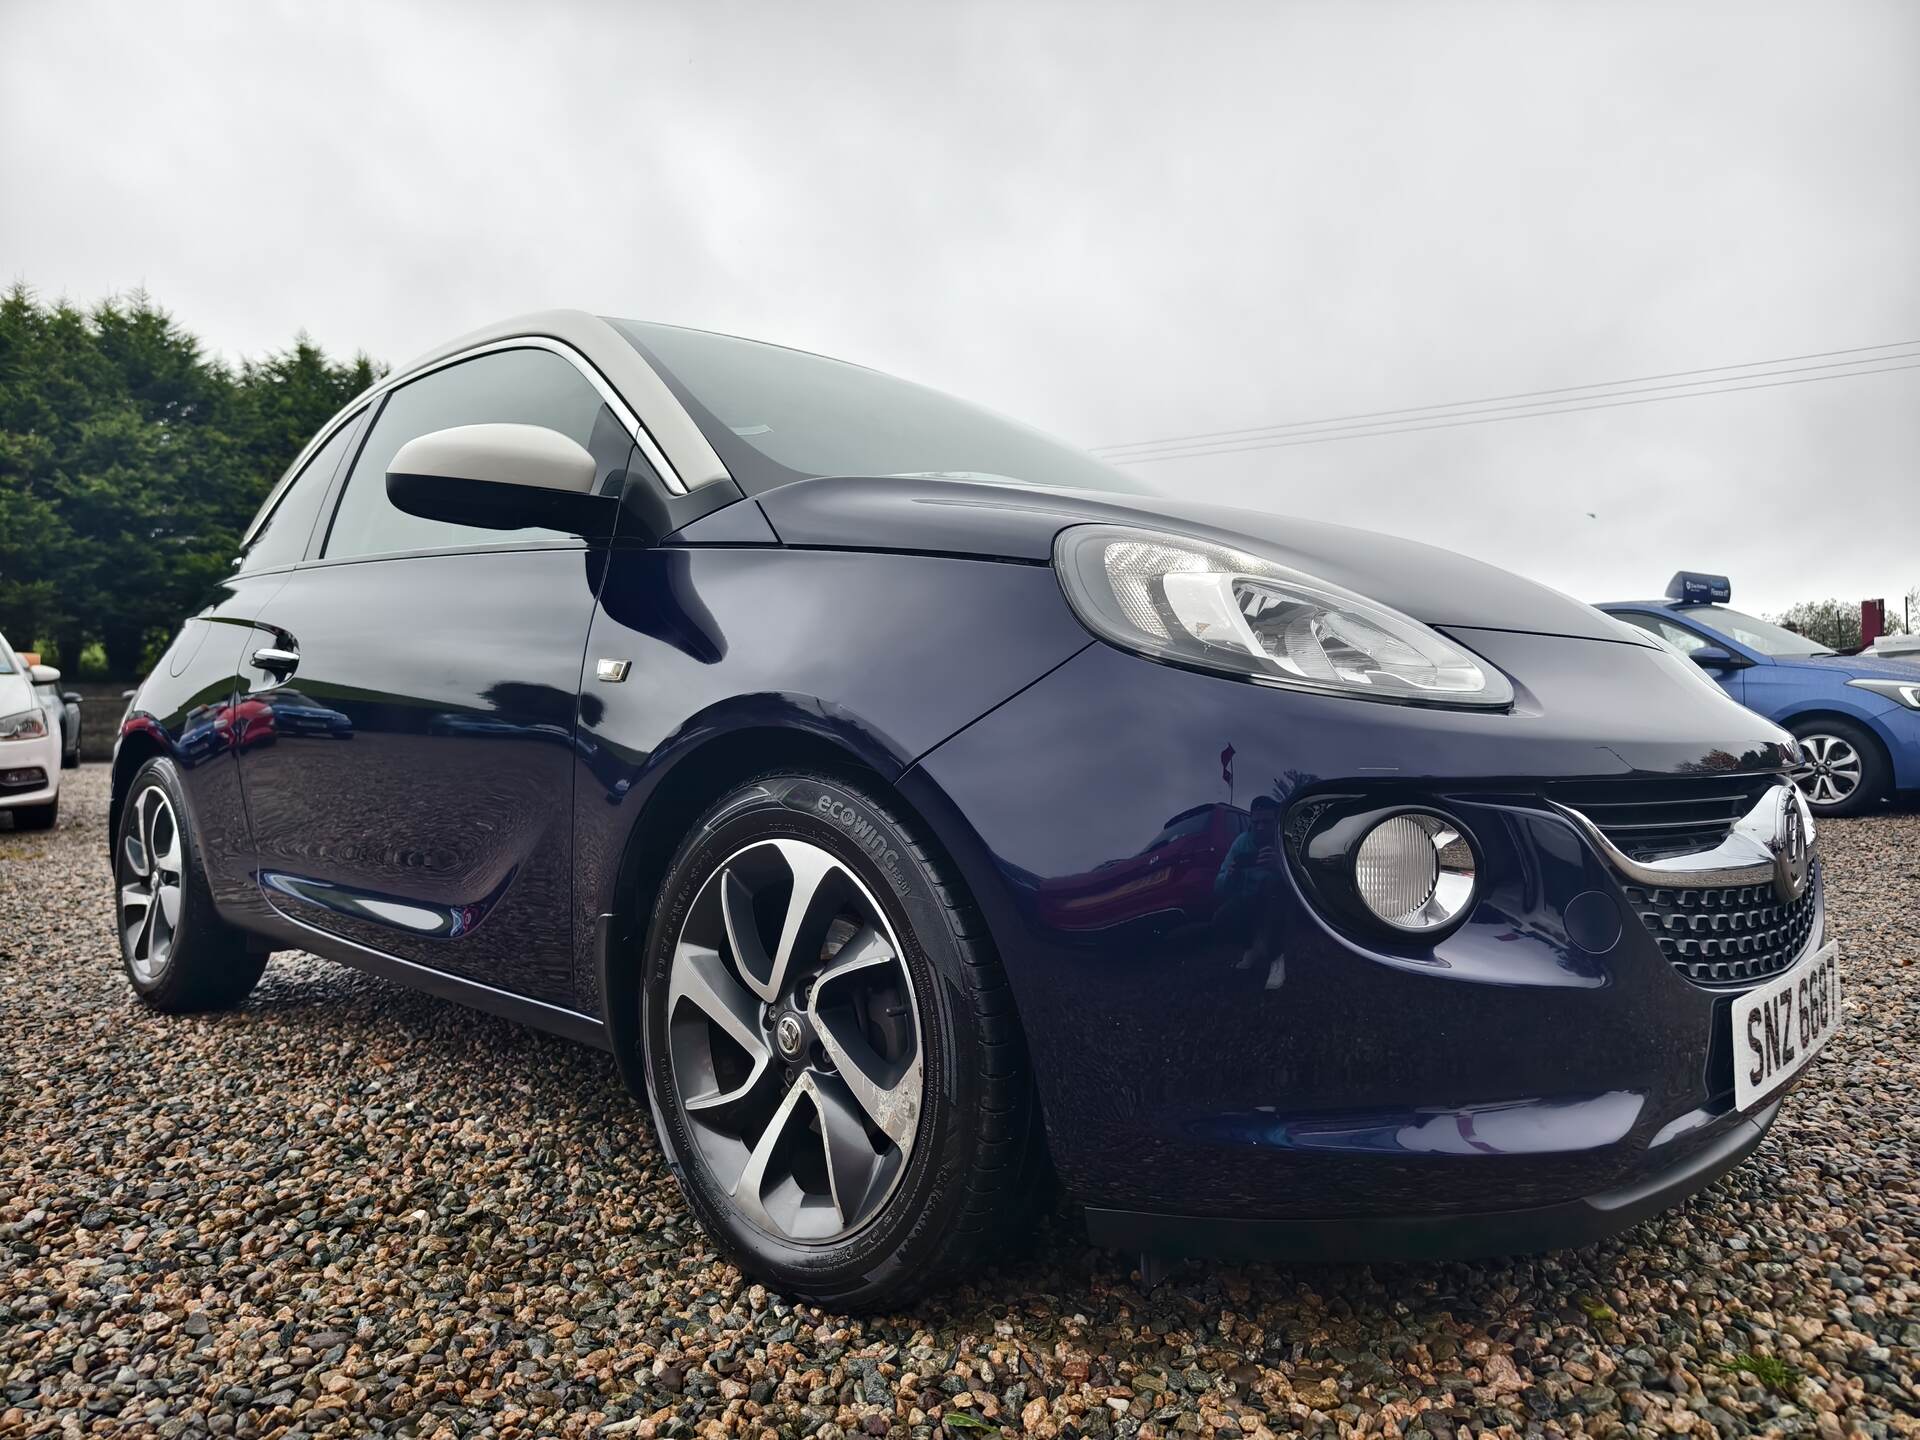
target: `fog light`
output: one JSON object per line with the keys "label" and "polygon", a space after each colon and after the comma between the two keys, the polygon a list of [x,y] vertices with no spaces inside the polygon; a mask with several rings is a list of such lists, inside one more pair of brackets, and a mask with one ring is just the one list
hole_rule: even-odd
{"label": "fog light", "polygon": [[1473,850],[1453,822],[1429,813],[1402,813],[1383,820],[1368,832],[1355,853],[1354,887],[1373,916],[1400,931],[1419,932],[1446,926],[1461,916],[1472,900],[1477,882]]}

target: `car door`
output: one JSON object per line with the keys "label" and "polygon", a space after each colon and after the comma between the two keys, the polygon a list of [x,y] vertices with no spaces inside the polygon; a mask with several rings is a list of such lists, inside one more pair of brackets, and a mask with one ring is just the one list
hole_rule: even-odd
{"label": "car door", "polygon": [[238,752],[261,889],[271,906],[304,931],[560,1006],[572,1000],[572,757],[583,648],[604,563],[605,539],[548,530],[497,531],[425,519],[396,510],[385,492],[387,462],[408,439],[451,426],[495,422],[543,425],[577,440],[597,458],[602,492],[618,493],[634,442],[582,362],[547,342],[529,341],[458,359],[405,382],[384,397],[309,558],[258,615],[252,648],[242,667]]}
{"label": "car door", "polygon": [[200,841],[209,887],[222,911],[250,913],[260,906],[252,877],[251,844],[234,756],[237,671],[250,645],[253,620],[306,552],[319,515],[366,417],[357,407],[334,419],[270,495],[249,527],[231,572],[220,580],[201,608],[184,622],[167,651],[143,681],[120,729],[157,739],[177,767]]}

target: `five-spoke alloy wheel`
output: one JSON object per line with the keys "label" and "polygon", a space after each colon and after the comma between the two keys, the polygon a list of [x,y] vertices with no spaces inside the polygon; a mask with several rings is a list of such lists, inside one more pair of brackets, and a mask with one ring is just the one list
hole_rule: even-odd
{"label": "five-spoke alloy wheel", "polygon": [[864,883],[824,848],[804,840],[779,837],[755,843],[732,855],[707,879],[687,916],[674,952],[667,1004],[669,1044],[676,1088],[703,1156],[744,1217],[773,1236],[790,1241],[832,1241],[865,1223],[892,1193],[914,1149],[924,1086],[921,1040],[912,984],[894,931]]}
{"label": "five-spoke alloy wheel", "polygon": [[1803,738],[1802,745],[1808,764],[1799,779],[1810,804],[1829,807],[1842,804],[1852,796],[1860,784],[1862,763],[1859,751],[1843,737],[1825,734],[1815,734]]}
{"label": "five-spoke alloy wheel", "polygon": [[246,997],[267,963],[267,952],[217,916],[194,843],[190,815],[173,761],[155,757],[135,773],[120,811],[114,857],[117,926],[123,961],[136,994],[155,1009],[178,1012],[226,1008]]}
{"label": "five-spoke alloy wheel", "polygon": [[640,997],[640,1060],[661,1146],[696,1215],[750,1269],[789,1293],[852,1309],[897,1303],[1004,1248],[1010,1230],[1046,1192],[1044,1149],[1021,1036],[1003,973],[959,884],[885,801],[845,780],[800,771],[760,776],[719,799],[693,826],[669,866],[651,911]]}
{"label": "five-spoke alloy wheel", "polygon": [[1877,803],[1887,791],[1890,777],[1885,756],[1871,736],[1854,723],[1835,717],[1815,717],[1792,726],[1800,745],[1803,763],[1795,776],[1813,812],[1824,817],[1854,815]]}
{"label": "five-spoke alloy wheel", "polygon": [[150,984],[158,980],[168,964],[181,911],[182,848],[178,822],[171,802],[161,785],[149,785],[135,796],[119,848],[119,918],[126,962],[137,980]]}

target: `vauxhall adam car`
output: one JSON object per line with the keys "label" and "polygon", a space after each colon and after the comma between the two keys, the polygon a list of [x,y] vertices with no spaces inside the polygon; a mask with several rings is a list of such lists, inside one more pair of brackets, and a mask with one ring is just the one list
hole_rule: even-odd
{"label": "vauxhall adam car", "polygon": [[846,1305],[884,1305],[981,1261],[1058,1175],[1097,1242],[1143,1253],[1430,1256],[1579,1244],[1675,1203],[1749,1154],[1837,1020],[1838,982],[1810,816],[1791,782],[1791,737],[1728,700],[1668,649],[1555,592],[1420,543],[1156,497],[1080,453],[932,391],[818,356],[704,333],[560,311],[470,334],[389,377],[327,424],[268,498],[226,583],[185,626],[129,707],[112,770],[115,906],[132,987],[163,1011],[236,1004],[276,949],[300,948],[607,1048],[652,1121],[692,1209],[749,1271],[790,1292]]}

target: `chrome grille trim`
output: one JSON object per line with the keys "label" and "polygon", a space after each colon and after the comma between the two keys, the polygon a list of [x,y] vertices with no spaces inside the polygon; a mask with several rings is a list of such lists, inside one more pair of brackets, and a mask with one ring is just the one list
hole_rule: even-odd
{"label": "chrome grille trim", "polygon": [[1594,821],[1578,810],[1549,798],[1546,803],[1557,813],[1570,820],[1615,872],[1628,881],[1646,887],[1706,888],[1773,884],[1781,871],[1777,839],[1782,804],[1798,806],[1808,854],[1812,853],[1815,837],[1814,824],[1803,795],[1791,781],[1783,778],[1780,783],[1769,787],[1747,813],[1734,822],[1725,837],[1709,849],[1651,860],[1638,860],[1622,851]]}

